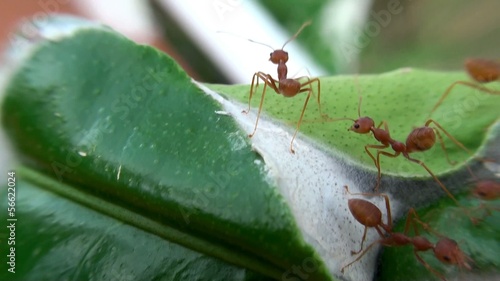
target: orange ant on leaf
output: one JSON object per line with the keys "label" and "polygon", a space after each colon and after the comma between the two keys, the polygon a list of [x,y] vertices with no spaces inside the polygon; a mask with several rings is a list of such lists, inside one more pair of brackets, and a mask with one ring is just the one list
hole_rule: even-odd
{"label": "orange ant on leaf", "polygon": [[429,117],[434,113],[451,91],[456,85],[462,85],[466,86],[494,95],[500,95],[500,91],[490,89],[480,84],[483,83],[487,83],[500,80],[500,62],[491,60],[481,59],[467,59],[465,62],[465,68],[469,75],[475,82],[467,81],[457,81],[453,83],[449,86],[430,112]]}
{"label": "orange ant on leaf", "polygon": [[[365,150],[368,155],[373,161],[378,171],[377,182],[374,190],[377,192],[381,181],[381,172],[380,157],[381,155],[392,158],[395,158],[401,155],[410,161],[418,164],[424,168],[433,178],[447,195],[459,206],[458,202],[455,198],[427,166],[423,161],[411,157],[410,154],[416,152],[422,152],[431,149],[434,145],[437,137],[444,152],[448,162],[452,165],[456,164],[449,159],[441,132],[445,134],[451,141],[470,155],[473,155],[467,148],[444,129],[439,123],[434,120],[430,119],[425,122],[424,126],[413,129],[408,135],[405,143],[393,139],[390,135],[389,127],[387,122],[383,121],[376,127],[373,119],[366,116],[361,118],[361,107],[362,97],[360,96],[358,107],[358,119],[344,118],[330,119],[329,121],[349,120],[355,123],[347,130],[360,134],[365,134],[372,133],[374,138],[381,144],[373,144],[365,145]],[[383,151],[390,146],[395,153]],[[375,157],[369,149],[375,149],[377,152]]]}
{"label": "orange ant on leaf", "polygon": [[[270,60],[273,64],[277,64],[278,80],[275,79],[269,74],[259,71],[253,75],[250,90],[248,109],[241,112],[248,113],[250,110],[251,102],[254,92],[254,88],[257,88],[260,80],[264,81],[264,85],[257,115],[257,118],[253,132],[248,136],[251,137],[255,134],[262,109],[267,87],[272,88],[276,93],[288,98],[296,96],[297,94],[307,92],[307,96],[304,103],[302,111],[290,144],[290,151],[294,154],[293,143],[300,128],[306,107],[310,98],[313,93],[313,84],[316,83],[317,89],[317,99],[320,115],[324,117],[321,110],[320,95],[320,80],[316,78],[311,79],[307,77],[307,81],[301,83],[297,77],[297,79],[287,78],[287,74],[288,70],[286,64],[288,60],[288,53],[283,50],[286,45],[297,37],[305,27],[312,23],[309,21],[303,24],[299,29],[289,40],[285,42],[281,49],[275,50],[270,54]],[[252,42],[261,44],[261,43],[250,40]],[[269,45],[262,44],[269,47],[272,49]]]}
{"label": "orange ant on leaf", "polygon": [[[383,223],[382,218],[382,213],[378,207],[369,201],[362,199],[348,199],[348,205],[349,209],[354,218],[365,227],[359,251],[351,251],[352,256],[361,252],[361,253],[356,259],[341,268],[342,274],[346,268],[358,261],[373,247],[378,244],[389,247],[394,247],[410,245],[413,246],[413,252],[418,261],[423,265],[431,272],[442,280],[446,281],[446,278],[439,272],[422,259],[418,252],[432,250],[435,257],[443,264],[457,265],[461,268],[471,269],[469,262],[473,261],[461,251],[456,241],[435,232],[426,224],[421,221],[413,207],[409,212],[406,220],[404,232],[392,232],[392,221],[389,197],[385,194],[359,193],[350,193],[347,186],[343,186],[350,195],[375,196],[379,196],[384,198],[387,212],[387,223]],[[425,230],[431,231],[438,235],[439,239],[436,244],[431,243],[427,238],[419,235],[416,223],[421,224]],[[375,228],[381,238],[373,242],[363,250],[363,244],[366,238],[366,232],[369,227]],[[414,228],[415,236],[412,237],[407,235],[411,224]]]}

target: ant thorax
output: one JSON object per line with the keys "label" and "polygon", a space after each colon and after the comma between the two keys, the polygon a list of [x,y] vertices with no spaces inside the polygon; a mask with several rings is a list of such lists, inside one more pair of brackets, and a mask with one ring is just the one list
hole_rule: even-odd
{"label": "ant thorax", "polygon": [[282,62],[281,61],[278,65],[277,69],[278,75],[278,80],[280,81],[286,79],[287,79],[287,72],[288,70],[286,64]]}

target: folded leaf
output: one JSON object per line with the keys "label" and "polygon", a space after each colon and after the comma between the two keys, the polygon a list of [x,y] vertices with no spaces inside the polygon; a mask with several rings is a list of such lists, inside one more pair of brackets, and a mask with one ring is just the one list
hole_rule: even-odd
{"label": "folded leaf", "polygon": [[[41,42],[13,76],[8,86],[2,113],[4,126],[22,155],[32,167],[68,184],[65,196],[81,190],[151,219],[156,222],[178,230],[182,235],[166,235],[147,229],[152,233],[192,249],[275,278],[280,278],[295,264],[301,264],[306,256],[317,261],[317,270],[309,276],[317,281],[330,279],[320,259],[304,241],[285,202],[265,173],[265,166],[259,155],[251,151],[248,139],[231,118],[215,113],[222,108],[192,83],[190,79],[171,58],[150,47],[138,45],[107,29],[81,28],[65,37]],[[107,208],[106,215],[117,217],[114,208]],[[129,218],[121,216],[122,221],[135,225]],[[99,209],[99,204],[93,204],[92,208]],[[51,189],[51,184],[43,187]]]}

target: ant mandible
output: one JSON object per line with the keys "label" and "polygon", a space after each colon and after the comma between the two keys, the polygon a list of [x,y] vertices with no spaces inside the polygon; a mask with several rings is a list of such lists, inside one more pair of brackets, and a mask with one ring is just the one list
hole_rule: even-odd
{"label": "ant mandible", "polygon": [[[434,245],[428,239],[418,234],[416,223],[423,225],[424,229],[430,230],[429,226],[421,221],[413,208],[410,209],[405,223],[405,228],[403,233],[392,231],[392,221],[389,197],[385,194],[355,193],[349,193],[348,186],[343,186],[350,195],[375,196],[379,196],[384,198],[387,212],[387,223],[382,223],[382,214],[379,208],[371,202],[361,199],[348,199],[348,205],[351,213],[355,219],[365,227],[360,250],[358,251],[351,251],[352,255],[357,254],[362,251],[364,240],[365,242],[367,228],[374,227],[381,238],[373,242],[353,261],[341,268],[342,274],[346,268],[359,260],[373,247],[378,244],[385,246],[399,246],[412,245],[415,257],[423,265],[430,271],[441,279],[446,281],[445,277],[439,272],[432,267],[420,257],[419,252],[427,251],[432,249],[435,257],[442,263],[455,265],[466,268],[470,270],[471,268],[468,262],[472,260],[464,254],[459,247],[456,241],[439,234],[440,240]],[[407,235],[410,225],[413,225],[414,231],[416,236],[412,237]]]}
{"label": "ant mandible", "polygon": [[441,104],[451,91],[456,85],[462,85],[466,86],[494,95],[500,95],[500,91],[496,90],[489,89],[481,85],[480,83],[487,83],[500,80],[500,62],[491,60],[481,59],[467,59],[465,62],[465,68],[469,75],[475,82],[465,81],[457,81],[453,83],[449,86],[441,97],[435,105],[431,111],[428,118],[432,115]]}
{"label": "ant mandible", "polygon": [[[263,89],[258,111],[257,118],[253,132],[248,137],[252,137],[256,132],[265,96],[267,86],[271,87],[276,93],[288,98],[293,97],[300,93],[306,92],[308,93],[294,134],[290,144],[290,151],[294,154],[293,143],[295,138],[299,130],[308,102],[313,91],[313,83],[316,83],[317,87],[317,99],[320,115],[323,116],[321,109],[320,96],[320,80],[316,78],[311,79],[307,77],[307,81],[300,83],[299,78],[295,79],[287,78],[287,68],[286,64],[288,60],[288,53],[283,50],[286,45],[297,37],[305,27],[311,24],[311,20],[304,23],[294,35],[288,40],[284,44],[281,49],[275,50],[270,54],[270,60],[273,64],[277,64],[278,81],[276,80],[269,74],[259,71],[253,74],[248,105],[248,109],[241,112],[248,113],[250,110],[251,102],[255,88],[259,86],[259,79],[265,83]],[[250,40],[252,42],[262,44],[262,43]]]}
{"label": "ant mandible", "polygon": [[[423,161],[410,157],[410,153],[427,151],[434,146],[437,137],[444,152],[447,160],[452,165],[456,164],[449,159],[443,139],[440,132],[441,131],[458,146],[464,150],[470,155],[473,155],[467,148],[450,134],[437,122],[431,119],[427,120],[423,127],[419,127],[412,130],[408,136],[405,143],[400,142],[391,138],[387,121],[383,121],[376,127],[373,119],[369,117],[361,117],[361,107],[362,97],[360,96],[358,107],[358,119],[345,118],[332,119],[329,121],[350,120],[355,123],[347,130],[360,134],[367,134],[371,132],[376,140],[382,144],[378,145],[365,145],[365,151],[374,162],[378,172],[377,182],[374,190],[378,191],[381,179],[380,154],[391,158],[395,158],[401,154],[407,159],[422,166],[433,178],[447,195],[458,205],[459,204],[457,200],[427,166]],[[390,146],[395,153],[391,153],[382,150]],[[370,151],[369,147],[377,150],[376,158]],[[435,127],[429,127],[432,123]]]}

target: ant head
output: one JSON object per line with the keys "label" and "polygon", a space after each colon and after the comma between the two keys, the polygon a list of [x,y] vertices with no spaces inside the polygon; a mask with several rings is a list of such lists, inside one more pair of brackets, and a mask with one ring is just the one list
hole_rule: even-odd
{"label": "ant head", "polygon": [[469,270],[472,268],[467,262],[472,260],[462,252],[455,241],[449,238],[443,237],[438,242],[434,248],[434,253],[437,259],[441,261],[442,263],[456,265],[460,267],[463,267]]}
{"label": "ant head", "polygon": [[375,125],[373,119],[372,119],[369,117],[361,117],[356,120],[355,120],[353,125],[348,129],[351,131],[361,134],[365,134],[370,132],[372,127]]}
{"label": "ant head", "polygon": [[276,50],[271,53],[270,54],[270,58],[269,60],[274,64],[279,64],[280,62],[285,63],[288,61],[288,54],[286,51],[282,50]]}
{"label": "ant head", "polygon": [[493,200],[499,197],[500,195],[500,183],[490,180],[484,180],[477,182],[475,187],[472,192],[473,196],[480,199],[485,200]]}

